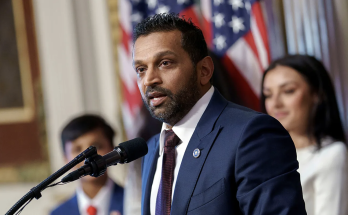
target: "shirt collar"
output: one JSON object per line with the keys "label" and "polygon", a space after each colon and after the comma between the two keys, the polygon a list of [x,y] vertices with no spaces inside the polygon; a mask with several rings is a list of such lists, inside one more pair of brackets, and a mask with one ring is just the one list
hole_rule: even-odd
{"label": "shirt collar", "polygon": [[[172,127],[172,129],[177,136],[179,137],[182,142],[186,142],[188,143],[198,123],[209,103],[213,95],[214,91],[214,87],[212,85],[211,88],[203,95],[186,115],[177,123]],[[163,122],[160,137],[160,142],[159,155],[161,156],[164,146],[164,135],[165,137],[164,131],[169,129],[168,128],[168,124],[164,123]]]}
{"label": "shirt collar", "polygon": [[99,191],[96,196],[92,199],[89,198],[84,192],[81,184],[78,186],[76,191],[79,209],[79,210],[81,214],[85,214],[88,207],[91,205],[98,209],[96,210],[98,211],[102,211],[107,210],[106,212],[109,210],[110,202],[112,194],[114,187],[114,183],[109,177],[106,183]]}

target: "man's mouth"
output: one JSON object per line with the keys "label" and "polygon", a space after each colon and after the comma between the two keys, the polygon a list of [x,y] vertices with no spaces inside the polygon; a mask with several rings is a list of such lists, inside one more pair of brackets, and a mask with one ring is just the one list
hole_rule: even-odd
{"label": "man's mouth", "polygon": [[154,107],[161,105],[164,102],[167,97],[167,95],[162,93],[156,92],[152,92],[147,94],[149,95],[147,96],[150,102],[150,104],[153,108]]}

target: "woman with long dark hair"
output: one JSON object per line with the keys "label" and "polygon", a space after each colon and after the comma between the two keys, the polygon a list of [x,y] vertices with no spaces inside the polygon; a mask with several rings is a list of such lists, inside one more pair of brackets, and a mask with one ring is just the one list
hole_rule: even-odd
{"label": "woman with long dark hair", "polygon": [[287,130],[292,138],[296,147],[304,199],[306,204],[306,210],[309,215],[334,215],[347,214],[348,197],[347,182],[348,173],[347,166],[347,151],[345,141],[345,137],[340,118],[334,89],[328,73],[322,63],[313,57],[302,55],[292,55],[274,61],[263,74],[262,85],[261,106],[264,111],[278,120]]}

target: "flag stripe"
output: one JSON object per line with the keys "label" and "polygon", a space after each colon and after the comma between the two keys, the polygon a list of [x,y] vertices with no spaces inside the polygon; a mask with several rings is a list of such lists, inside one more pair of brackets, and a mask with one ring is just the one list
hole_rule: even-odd
{"label": "flag stripe", "polygon": [[135,91],[139,89],[137,89],[136,80],[136,74],[132,66],[132,59],[131,55],[128,54],[123,45],[122,45],[118,47],[118,55],[120,60],[119,61],[120,70],[120,74],[122,81],[129,90],[130,91]]}
{"label": "flag stripe", "polygon": [[201,0],[202,18],[202,29],[207,45],[209,49],[213,49],[213,29],[211,21],[212,13],[212,9],[211,4],[212,4],[211,0]]}
{"label": "flag stripe", "polygon": [[130,41],[132,37],[131,36],[125,29],[122,25],[123,24],[120,24],[121,30],[121,46],[122,44],[125,49],[126,53],[126,55],[130,55],[131,53],[130,49],[129,42]]}
{"label": "flag stripe", "polygon": [[196,10],[194,6],[192,6],[185,8],[181,13],[180,11],[180,15],[183,15],[185,18],[186,19],[190,18],[193,23],[198,27],[200,27],[200,23],[195,10]]}
{"label": "flag stripe", "polygon": [[263,41],[258,27],[257,27],[255,18],[252,15],[251,20],[251,31],[254,36],[253,38],[257,48],[258,58],[262,70],[266,69],[268,65],[269,62],[268,55],[266,48]]}
{"label": "flag stripe", "polygon": [[129,91],[129,90],[124,83],[123,81],[122,84],[123,94],[124,98],[127,98],[126,102],[129,106],[130,112],[132,116],[136,115],[137,111],[142,104],[141,96],[138,90],[133,91]]}
{"label": "flag stripe", "polygon": [[260,66],[258,67],[262,68],[260,59],[259,54],[259,52],[255,42],[255,37],[253,36],[253,32],[251,31],[249,31],[244,37],[245,40],[248,44],[250,48],[254,54],[256,58],[255,58],[257,62],[256,63]]}
{"label": "flag stripe", "polygon": [[258,97],[251,88],[247,80],[243,77],[239,71],[235,66],[231,60],[229,56],[225,55],[224,57],[223,55],[222,61],[223,65],[227,68],[230,76],[233,81],[234,85],[234,88],[239,90],[237,90],[237,94],[243,99],[243,105],[244,105],[255,110],[260,110],[260,107]]}
{"label": "flag stripe", "polygon": [[228,50],[226,54],[230,57],[231,60],[239,71],[243,71],[241,73],[248,82],[256,95],[260,95],[260,87],[261,83],[262,71],[258,63],[249,63],[252,62],[258,62],[257,58],[252,50],[245,40],[241,38]]}
{"label": "flag stripe", "polygon": [[119,20],[122,27],[125,32],[127,32],[131,33],[132,31],[132,25],[131,21],[132,7],[131,2],[130,4],[129,0],[119,0],[119,5],[118,3],[119,9]]}
{"label": "flag stripe", "polygon": [[266,25],[265,24],[262,12],[262,10],[261,6],[259,2],[255,2],[252,6],[252,12],[254,19],[256,22],[257,27],[259,30],[260,35],[264,45],[264,48],[267,54],[268,62],[270,62],[270,54],[268,38]]}

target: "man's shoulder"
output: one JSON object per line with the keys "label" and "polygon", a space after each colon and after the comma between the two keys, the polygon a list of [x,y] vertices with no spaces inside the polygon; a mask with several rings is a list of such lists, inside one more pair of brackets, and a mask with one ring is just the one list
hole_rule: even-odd
{"label": "man's shoulder", "polygon": [[261,114],[263,114],[247,107],[240,105],[229,101],[226,103],[228,103],[225,110],[229,111],[233,111],[239,113],[239,114],[242,113],[250,115]]}
{"label": "man's shoulder", "polygon": [[220,120],[224,121],[228,121],[228,123],[241,125],[242,124],[248,124],[252,121],[256,122],[254,123],[262,122],[262,120],[272,121],[275,122],[276,120],[272,117],[268,115],[251,109],[244,106],[239,105],[229,101],[225,108],[220,117]]}
{"label": "man's shoulder", "polygon": [[51,215],[57,215],[70,213],[68,214],[75,214],[74,211],[78,211],[77,198],[75,193],[71,198],[62,203],[53,210],[52,209]]}
{"label": "man's shoulder", "polygon": [[229,125],[233,125],[235,124],[240,125],[244,123],[248,123],[251,119],[260,117],[273,118],[266,114],[262,113],[256,111],[241,105],[239,105],[230,101],[226,100],[218,91],[216,91],[213,96],[207,109],[207,113],[205,115],[206,117],[215,114],[211,112],[222,110],[219,115],[218,120],[222,123],[226,125],[229,124]]}

